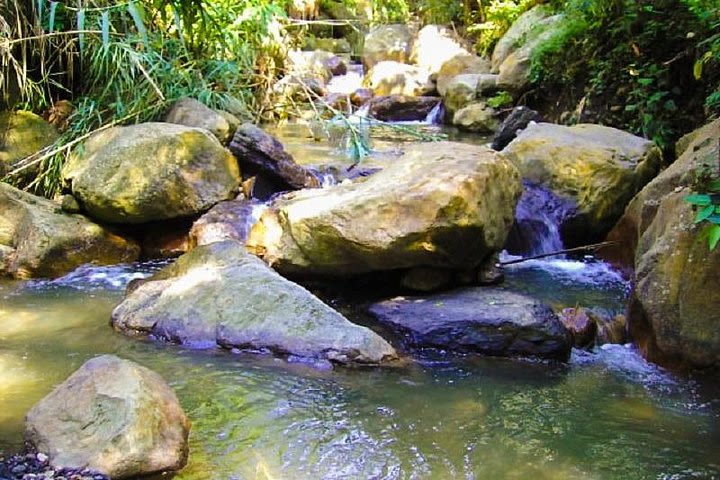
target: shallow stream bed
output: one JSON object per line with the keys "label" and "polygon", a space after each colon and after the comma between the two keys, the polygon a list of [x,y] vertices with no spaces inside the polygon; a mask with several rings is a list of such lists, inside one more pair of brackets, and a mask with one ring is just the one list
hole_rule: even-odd
{"label": "shallow stream bed", "polygon": [[[575,351],[568,365],[485,358],[450,358],[439,353],[415,353],[412,365],[403,368],[322,370],[266,356],[222,351],[197,351],[129,339],[113,331],[108,324],[110,310],[121,299],[126,282],[158,266],[87,268],[56,282],[0,282],[0,454],[21,449],[23,417],[28,409],[91,356],[110,352],[136,361],[159,372],[173,386],[192,422],[190,464],[175,478],[182,479],[643,479],[720,478],[720,391],[717,378],[676,376],[643,361],[631,346],[607,346],[592,353]],[[534,262],[508,269],[508,286],[543,298],[547,303],[595,306],[620,310],[627,285],[604,265],[565,261]]]}

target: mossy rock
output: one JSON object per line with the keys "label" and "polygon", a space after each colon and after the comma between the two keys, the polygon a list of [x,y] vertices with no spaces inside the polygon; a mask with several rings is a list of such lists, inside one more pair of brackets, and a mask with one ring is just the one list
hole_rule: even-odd
{"label": "mossy rock", "polygon": [[[17,162],[41,150],[56,141],[59,135],[55,127],[39,116],[31,112],[25,111],[9,112],[0,112],[0,177],[13,169]],[[30,169],[30,173],[35,173],[37,169]]]}

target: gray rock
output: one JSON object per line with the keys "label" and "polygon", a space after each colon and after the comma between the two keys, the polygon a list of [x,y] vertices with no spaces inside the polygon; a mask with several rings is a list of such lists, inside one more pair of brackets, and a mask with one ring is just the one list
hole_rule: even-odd
{"label": "gray rock", "polygon": [[424,297],[400,297],[375,304],[370,307],[370,313],[380,321],[402,334],[410,347],[435,348],[464,353],[475,353],[498,356],[529,356],[548,359],[568,360],[571,348],[571,341],[569,333],[549,307],[525,296],[498,288],[482,287],[460,289],[451,292]]}
{"label": "gray rock", "polygon": [[300,286],[283,278],[258,259],[248,254],[240,242],[228,240],[196,248],[131,291],[112,313],[112,325],[118,330],[128,334],[151,334],[158,338],[198,347],[220,347],[270,351],[276,353],[343,363],[376,364],[397,358],[394,349],[383,339],[367,328],[355,325]]}
{"label": "gray rock", "polygon": [[542,122],[541,115],[536,111],[524,106],[519,106],[514,108],[508,116],[503,122],[493,139],[492,148],[499,151],[506,147],[518,134],[521,130],[525,129],[530,122]]}
{"label": "gray rock", "polygon": [[412,44],[412,33],[406,25],[396,24],[391,25],[381,25],[374,28],[365,36],[362,60],[366,70],[368,70],[378,63],[384,61],[393,61],[404,63],[408,60],[411,52]]}
{"label": "gray rock", "polygon": [[384,121],[413,121],[424,120],[432,109],[436,107],[441,100],[437,97],[422,96],[418,97],[401,95],[391,95],[372,98],[369,102],[369,113],[371,117]]}
{"label": "gray rock", "polygon": [[225,116],[213,110],[197,100],[192,98],[183,98],[178,100],[171,106],[166,115],[165,122],[183,125],[207,130],[217,137],[221,143],[226,143],[231,136],[233,131],[230,124]]}

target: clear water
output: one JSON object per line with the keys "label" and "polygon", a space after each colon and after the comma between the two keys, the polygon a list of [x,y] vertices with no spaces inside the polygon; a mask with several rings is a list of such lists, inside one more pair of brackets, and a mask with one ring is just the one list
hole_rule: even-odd
{"label": "clear water", "polygon": [[[717,379],[678,377],[643,361],[630,346],[608,346],[593,353],[575,352],[569,365],[486,358],[447,358],[438,354],[420,354],[410,366],[390,369],[338,369],[326,372],[264,356],[217,351],[201,352],[129,339],[112,331],[108,324],[110,310],[121,298],[124,283],[159,267],[153,265],[138,267],[86,268],[56,282],[0,282],[0,453],[20,449],[24,412],[91,356],[111,352],[153,368],[172,384],[192,422],[190,463],[177,479],[648,479],[720,478],[720,393]],[[546,301],[562,304],[602,305],[618,309],[627,286],[605,265],[557,261],[522,264],[508,270],[509,287],[543,295]]]}

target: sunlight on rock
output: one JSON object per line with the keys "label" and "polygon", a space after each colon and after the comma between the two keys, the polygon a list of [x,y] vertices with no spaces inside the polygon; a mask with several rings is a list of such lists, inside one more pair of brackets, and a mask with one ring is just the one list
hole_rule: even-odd
{"label": "sunlight on rock", "polygon": [[218,272],[216,267],[206,265],[201,267],[192,269],[182,276],[175,282],[171,284],[168,288],[163,291],[164,295],[177,296],[182,296],[189,293],[201,284],[214,282],[219,280]]}

